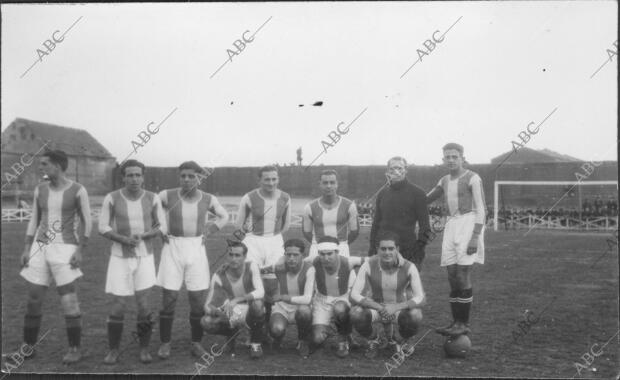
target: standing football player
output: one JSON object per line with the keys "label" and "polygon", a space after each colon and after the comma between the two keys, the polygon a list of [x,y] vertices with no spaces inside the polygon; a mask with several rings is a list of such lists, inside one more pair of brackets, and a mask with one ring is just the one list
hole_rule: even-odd
{"label": "standing football player", "polygon": [[438,333],[452,336],[470,333],[469,322],[470,310],[473,298],[471,275],[472,269],[474,263],[484,264],[484,243],[483,239],[485,215],[485,204],[482,180],[479,175],[470,170],[463,168],[464,158],[464,150],[461,145],[454,143],[448,143],[443,148],[443,161],[450,173],[440,179],[439,183],[428,195],[429,203],[443,196],[448,209],[448,217],[443,234],[441,265],[447,268],[448,278],[451,290],[449,298],[453,320],[451,324],[445,327],[436,329]]}
{"label": "standing football player", "polygon": [[213,275],[206,302],[204,306],[205,316],[201,319],[201,324],[205,331],[211,334],[226,335],[230,344],[230,351],[234,351],[235,337],[239,329],[244,327],[250,329],[250,357],[259,359],[263,353],[261,344],[264,324],[265,310],[263,302],[264,290],[260,275],[260,270],[255,262],[247,260],[248,249],[242,242],[229,241],[227,255],[228,261]]}
{"label": "standing football player", "polygon": [[[162,343],[158,351],[158,356],[164,360],[170,356],[170,346],[175,307],[179,292],[184,281],[187,289],[190,307],[191,353],[197,358],[206,353],[201,344],[203,333],[200,321],[204,314],[203,310],[206,294],[210,281],[210,272],[206,249],[206,237],[218,231],[228,222],[228,214],[216,197],[198,189],[201,179],[207,177],[207,172],[194,161],[189,161],[181,164],[179,168],[180,183],[181,187],[162,191],[159,196],[168,218],[169,235],[165,236],[157,278],[157,285],[162,287],[162,309],[159,316],[160,339]],[[215,223],[207,225],[209,211],[217,217]]]}
{"label": "standing football player", "polygon": [[[312,264],[304,260],[305,244],[299,239],[290,239],[285,242],[285,264],[269,268],[274,271],[278,281],[278,291],[273,298],[275,304],[272,310],[269,328],[271,336],[275,339],[274,346],[279,348],[289,323],[296,323],[298,331],[298,339],[297,350],[302,357],[307,358],[309,354],[309,349],[307,339],[311,330],[312,316],[310,305],[315,283],[315,270]],[[262,271],[264,274],[267,269]]]}
{"label": "standing football player", "polygon": [[[420,272],[425,253],[424,248],[428,242],[428,236],[431,231],[426,196],[425,192],[419,187],[406,180],[407,164],[405,158],[396,156],[389,160],[386,175],[389,185],[381,190],[377,196],[375,212],[372,223],[368,256],[376,255],[377,239],[377,233],[381,230],[390,230],[398,234],[400,242],[400,253],[408,260],[412,261]],[[416,237],[415,229],[417,223],[419,230]]]}
{"label": "standing football player", "polygon": [[303,222],[303,235],[311,244],[308,257],[312,259],[317,256],[317,241],[326,236],[330,236],[338,239],[339,243],[339,256],[349,257],[349,246],[358,236],[359,232],[358,213],[355,203],[348,199],[337,194],[338,184],[337,174],[335,170],[325,170],[321,172],[319,184],[322,193],[321,197],[310,202],[304,207]]}
{"label": "standing football player", "polygon": [[142,189],[145,166],[137,160],[128,160],[121,165],[120,170],[125,186],[106,195],[103,202],[99,222],[99,231],[101,235],[113,241],[106,279],[105,292],[112,294],[114,298],[107,324],[109,345],[109,351],[103,362],[110,365],[117,363],[120,354],[119,347],[122,334],[125,309],[128,298],[135,295],[137,310],[137,323],[141,362],[148,363],[153,360],[148,350],[152,329],[148,311],[148,299],[150,292],[156,281],[156,275],[154,259],[153,239],[161,234],[167,234],[166,222],[160,199],[155,193]]}
{"label": "standing football player", "polygon": [[[425,301],[425,297],[419,274],[415,265],[407,260],[399,260],[399,248],[398,235],[389,231],[378,233],[378,255],[372,257],[361,266],[351,292],[351,299],[359,304],[351,308],[351,318],[353,326],[363,336],[369,339],[369,344],[366,357],[372,359],[376,357],[380,343],[377,328],[378,322],[386,325],[397,324],[401,338],[400,342],[395,341],[393,336],[387,336],[386,339],[395,352],[400,352],[403,344],[417,333],[422,317],[421,307]],[[371,289],[370,296],[363,296],[363,292],[367,287]]]}
{"label": "standing football player", "polygon": [[[259,268],[267,267],[275,264],[284,254],[284,244],[282,233],[286,232],[290,226],[291,212],[291,199],[289,194],[277,188],[279,180],[277,168],[273,166],[265,166],[260,168],[258,173],[260,188],[253,190],[242,197],[238,211],[237,224],[238,230],[248,232],[242,240],[248,250],[247,256],[249,260],[255,262]],[[277,287],[277,281],[274,273],[268,273],[261,276],[264,282],[266,311],[268,320],[271,313],[272,298]]]}
{"label": "standing football player", "polygon": [[[86,247],[92,228],[88,194],[82,185],[67,178],[65,172],[68,166],[68,159],[66,153],[57,149],[43,153],[40,162],[40,170],[50,181],[39,184],[35,189],[32,210],[32,216],[28,225],[25,240],[25,246],[21,259],[22,268],[20,275],[28,281],[28,294],[27,309],[24,320],[23,336],[25,344],[29,345],[32,351],[26,358],[32,357],[40,328],[42,313],[42,303],[48,288],[53,278],[60,296],[62,310],[65,316],[69,349],[62,362],[68,364],[78,362],[82,357],[80,348],[81,338],[81,314],[77,294],[75,280],[83,275],[79,268],[82,258],[82,253]],[[77,231],[76,213],[79,218],[81,235],[78,240]],[[36,235],[37,244],[33,244]]]}

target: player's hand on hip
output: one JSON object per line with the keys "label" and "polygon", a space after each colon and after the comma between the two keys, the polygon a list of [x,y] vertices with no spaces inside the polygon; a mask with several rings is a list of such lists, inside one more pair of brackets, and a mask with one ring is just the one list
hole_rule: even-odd
{"label": "player's hand on hip", "polygon": [[474,254],[477,252],[478,248],[478,235],[474,235],[470,241],[467,248],[467,254],[470,255]]}
{"label": "player's hand on hip", "polygon": [[28,263],[30,258],[30,251],[29,247],[25,247],[23,252],[21,256],[21,261],[20,259],[21,266],[22,268],[27,267],[28,267]]}
{"label": "player's hand on hip", "polygon": [[169,243],[169,235],[161,233],[163,234],[161,234],[161,238],[163,242],[164,243]]}
{"label": "player's hand on hip", "polygon": [[80,268],[79,267],[81,263],[82,259],[82,257],[81,248],[79,247],[78,247],[70,259],[70,265],[72,269]]}

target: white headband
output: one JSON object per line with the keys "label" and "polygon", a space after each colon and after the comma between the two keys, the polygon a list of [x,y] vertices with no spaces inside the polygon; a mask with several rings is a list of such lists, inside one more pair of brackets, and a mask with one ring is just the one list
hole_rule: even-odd
{"label": "white headband", "polygon": [[338,244],[331,242],[321,242],[323,243],[319,243],[317,247],[318,251],[337,251],[338,249]]}

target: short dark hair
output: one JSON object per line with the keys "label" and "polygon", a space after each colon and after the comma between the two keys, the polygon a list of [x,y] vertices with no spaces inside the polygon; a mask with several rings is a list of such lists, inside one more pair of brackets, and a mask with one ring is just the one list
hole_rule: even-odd
{"label": "short dark hair", "polygon": [[270,172],[274,171],[278,174],[278,170],[275,166],[271,165],[267,165],[265,166],[264,166],[259,169],[258,176],[260,178],[262,178],[262,173],[265,172]]}
{"label": "short dark hair", "polygon": [[381,241],[393,241],[395,245],[395,246],[399,246],[400,242],[400,240],[399,236],[395,232],[387,230],[384,230],[379,232],[376,242],[376,246],[378,247]]}
{"label": "short dark hair", "polygon": [[446,143],[448,144],[444,145],[442,149],[443,151],[448,150],[457,150],[460,154],[462,158],[464,154],[464,149],[462,145],[455,143]]}
{"label": "short dark hair", "polygon": [[58,164],[63,172],[67,170],[68,164],[68,158],[65,152],[61,150],[49,150],[42,154],[42,157],[46,157],[54,164]]}
{"label": "short dark hair", "polygon": [[327,242],[332,243],[339,244],[339,240],[337,238],[330,236],[323,236],[318,240],[318,244]]}
{"label": "short dark hair", "polygon": [[243,250],[243,255],[246,256],[248,251],[248,249],[246,245],[244,243],[236,241],[228,241],[228,248],[230,249],[236,247],[241,247]]}
{"label": "short dark hair", "polygon": [[120,170],[122,176],[126,176],[125,175],[126,168],[131,167],[140,167],[143,175],[145,170],[145,165],[139,161],[132,159],[126,161],[121,165]]}
{"label": "short dark hair", "polygon": [[287,247],[295,247],[299,248],[300,252],[303,254],[305,250],[305,245],[303,241],[299,239],[293,238],[295,239],[290,239],[285,242],[284,246],[285,250]]}
{"label": "short dark hair", "polygon": [[338,174],[337,174],[336,170],[332,169],[327,169],[322,171],[321,171],[319,179],[320,179],[325,175],[333,175],[337,177],[335,178],[338,178]]}
{"label": "short dark hair", "polygon": [[400,161],[404,163],[405,168],[407,168],[408,164],[406,159],[404,157],[400,156],[394,156],[388,160],[387,165],[389,168],[390,162],[395,161]]}
{"label": "short dark hair", "polygon": [[184,161],[179,167],[179,171],[190,169],[188,170],[194,170],[195,173],[201,175],[206,175],[205,169],[203,168],[198,164],[194,161]]}

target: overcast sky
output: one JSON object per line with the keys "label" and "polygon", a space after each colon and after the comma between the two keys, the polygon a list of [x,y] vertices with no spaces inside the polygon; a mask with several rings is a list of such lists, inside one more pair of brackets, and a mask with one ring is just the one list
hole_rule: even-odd
{"label": "overcast sky", "polygon": [[[158,4],[2,5],[2,130],[18,117],[88,130],[120,161],[133,150],[131,142],[151,122],[158,123],[173,112],[135,157],[152,166],[175,166],[188,158],[212,166],[254,166],[295,161],[295,150],[301,145],[306,165],[323,151],[322,140],[342,122],[341,131],[359,115],[346,134],[314,164],[384,164],[392,155],[402,155],[415,164],[430,165],[440,163],[442,145],[453,140],[464,145],[469,163],[483,163],[512,148],[511,141],[532,122],[538,124],[550,115],[526,146],[535,149],[546,148],[586,160],[616,160],[617,118],[617,58],[605,65],[593,78],[589,78],[607,59],[617,35],[617,1],[547,2],[515,2],[360,3]],[[57,38],[79,19],[55,48],[38,62],[37,49],[58,29]],[[226,60],[235,40],[251,36],[263,24],[251,43],[213,75]],[[440,36],[452,26],[442,41],[401,77],[416,60],[425,40]]]}

